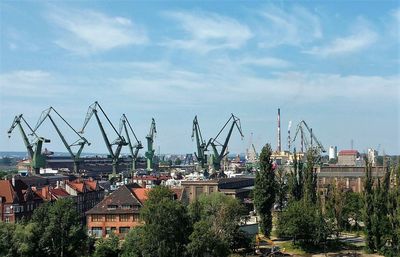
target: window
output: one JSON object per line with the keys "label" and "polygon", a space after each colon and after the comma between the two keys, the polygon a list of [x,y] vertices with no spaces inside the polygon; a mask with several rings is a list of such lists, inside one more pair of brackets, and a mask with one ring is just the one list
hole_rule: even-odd
{"label": "window", "polygon": [[10,223],[10,218],[9,217],[5,217],[5,223]]}
{"label": "window", "polygon": [[119,220],[123,222],[127,222],[130,221],[130,216],[132,215],[126,214],[122,214],[119,216]]}
{"label": "window", "polygon": [[5,211],[5,213],[10,213],[11,211],[11,210],[10,206],[6,206]]}
{"label": "window", "polygon": [[116,210],[117,209],[117,205],[108,205],[107,208],[109,210]]}
{"label": "window", "polygon": [[139,215],[138,214],[134,214],[133,217],[134,222],[135,221],[139,221]]}
{"label": "window", "polygon": [[203,195],[203,187],[196,187],[196,195],[197,197],[201,195],[202,193]]}
{"label": "window", "polygon": [[127,204],[123,204],[122,207],[122,209],[131,209],[132,207],[132,205]]}
{"label": "window", "polygon": [[102,228],[100,227],[92,227],[91,232],[92,235],[96,237],[102,237]]}
{"label": "window", "polygon": [[120,227],[119,230],[120,235],[121,234],[125,234],[129,232],[130,227]]}
{"label": "window", "polygon": [[93,222],[97,222],[102,221],[102,217],[104,217],[102,215],[94,214],[92,215],[91,216],[91,221]]}
{"label": "window", "polygon": [[116,227],[106,227],[106,235],[115,234],[116,230]]}
{"label": "window", "polygon": [[113,214],[109,215],[106,215],[106,221],[110,222],[110,221],[114,222],[112,221],[116,221],[116,215],[111,215]]}

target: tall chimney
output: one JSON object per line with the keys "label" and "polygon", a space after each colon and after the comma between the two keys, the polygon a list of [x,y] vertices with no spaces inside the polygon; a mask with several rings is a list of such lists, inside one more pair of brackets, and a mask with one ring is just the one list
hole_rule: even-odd
{"label": "tall chimney", "polygon": [[278,108],[278,116],[277,120],[278,124],[278,137],[277,148],[277,152],[280,153],[281,151],[281,137],[280,122],[280,108]]}

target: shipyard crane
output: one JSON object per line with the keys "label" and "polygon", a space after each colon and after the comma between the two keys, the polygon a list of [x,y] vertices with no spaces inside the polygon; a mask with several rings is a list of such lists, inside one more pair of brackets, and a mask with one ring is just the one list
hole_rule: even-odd
{"label": "shipyard crane", "polygon": [[146,137],[147,141],[147,150],[145,154],[145,156],[147,160],[147,170],[150,171],[153,169],[154,155],[155,151],[153,147],[154,139],[157,132],[156,129],[156,124],[154,118],[152,118],[152,120],[149,133]]}
{"label": "shipyard crane", "polygon": [[[296,131],[293,141],[294,143],[297,137],[298,133],[300,133],[301,139],[301,152],[305,152],[303,151],[308,149],[306,148],[315,148],[319,151],[323,152],[327,152],[323,146],[317,138],[310,127],[307,124],[303,119],[298,125]],[[309,143],[305,133],[305,130],[307,130],[310,136],[310,141]],[[313,145],[314,141],[315,141],[316,146]]]}
{"label": "shipyard crane", "polygon": [[[14,120],[10,128],[7,133],[9,138],[11,137],[11,134],[15,127],[19,126],[18,127],[22,136],[22,138],[27,149],[28,155],[30,159],[32,168],[36,174],[40,174],[40,168],[44,168],[46,161],[45,156],[42,152],[43,143],[47,143],[51,141],[39,136],[34,132],[32,128],[23,117],[23,115],[21,114],[15,117]],[[35,141],[33,142],[30,141],[21,123],[22,121],[29,129],[32,133],[31,134],[35,136]]]}
{"label": "shipyard crane", "polygon": [[[139,141],[128,119],[125,114],[123,114],[120,120],[119,134],[123,135],[122,134],[122,129],[124,129],[126,138],[128,142],[129,148],[131,154],[132,162],[132,171],[135,171],[135,163],[137,159],[139,151],[139,150],[143,148],[141,141]],[[133,144],[129,135],[129,131],[130,130],[135,139],[137,143]]]}
{"label": "shipyard crane", "polygon": [[[208,149],[208,146],[211,145],[213,153],[212,159],[212,163],[214,170],[214,171],[219,172],[221,168],[221,162],[224,157],[228,155],[227,147],[232,133],[235,126],[236,126],[242,138],[244,137],[241,128],[240,119],[232,114],[231,115],[231,116],[219,132],[216,137],[210,139],[207,144],[205,149]],[[232,120],[232,123],[227,135],[227,136],[223,144],[218,142],[218,138],[222,132],[227,126]],[[222,172],[218,175],[221,176],[225,176],[223,172]],[[221,151],[218,151],[217,146],[221,147]]]}
{"label": "shipyard crane", "polygon": [[[84,133],[84,130],[93,115],[94,114],[101,132],[108,151],[110,156],[112,160],[112,176],[115,177],[117,173],[118,163],[119,165],[120,158],[119,158],[122,147],[127,145],[126,141],[116,129],[102,108],[97,101],[89,106],[83,126],[79,133]],[[98,110],[103,114],[109,124],[117,135],[117,138],[111,143],[108,138],[104,128],[99,117]],[[115,151],[113,151],[112,145],[116,145]]]}
{"label": "shipyard crane", "polygon": [[[75,173],[79,173],[79,166],[82,161],[80,157],[83,149],[86,144],[89,146],[90,144],[87,140],[78,133],[53,107],[51,107],[43,111],[33,131],[34,133],[40,127],[47,118],[50,120],[57,133],[64,145],[71,157],[73,161],[74,165],[73,169]],[[76,141],[71,144],[68,143],[65,138],[58,126],[56,124],[51,114],[52,112],[56,114],[75,134],[79,137]],[[76,147],[74,146],[79,146],[79,147],[75,154],[72,147]]]}
{"label": "shipyard crane", "polygon": [[204,169],[206,161],[207,161],[207,157],[205,153],[206,149],[206,143],[203,139],[199,125],[197,118],[197,115],[196,115],[193,121],[192,136],[191,136],[193,141],[194,137],[196,138],[197,149],[197,153],[194,153],[199,164],[202,170],[203,169]]}

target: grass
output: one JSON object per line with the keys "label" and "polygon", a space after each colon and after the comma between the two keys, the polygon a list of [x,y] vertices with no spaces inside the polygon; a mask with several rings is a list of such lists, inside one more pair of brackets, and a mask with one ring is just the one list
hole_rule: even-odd
{"label": "grass", "polygon": [[334,240],[329,240],[326,245],[319,245],[317,246],[309,244],[293,244],[292,241],[287,241],[279,243],[276,244],[281,247],[282,251],[284,247],[285,251],[285,252],[293,254],[308,256],[308,255],[313,254],[328,252],[339,252],[343,250],[348,251],[358,251],[363,249],[363,247],[362,246],[358,246],[350,243],[342,242],[338,242]]}

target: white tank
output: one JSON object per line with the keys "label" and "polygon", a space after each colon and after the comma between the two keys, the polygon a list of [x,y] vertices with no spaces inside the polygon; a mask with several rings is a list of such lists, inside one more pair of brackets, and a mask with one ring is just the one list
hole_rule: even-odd
{"label": "white tank", "polygon": [[334,159],[337,157],[337,147],[335,146],[330,146],[329,149],[328,153],[329,157],[329,160]]}

